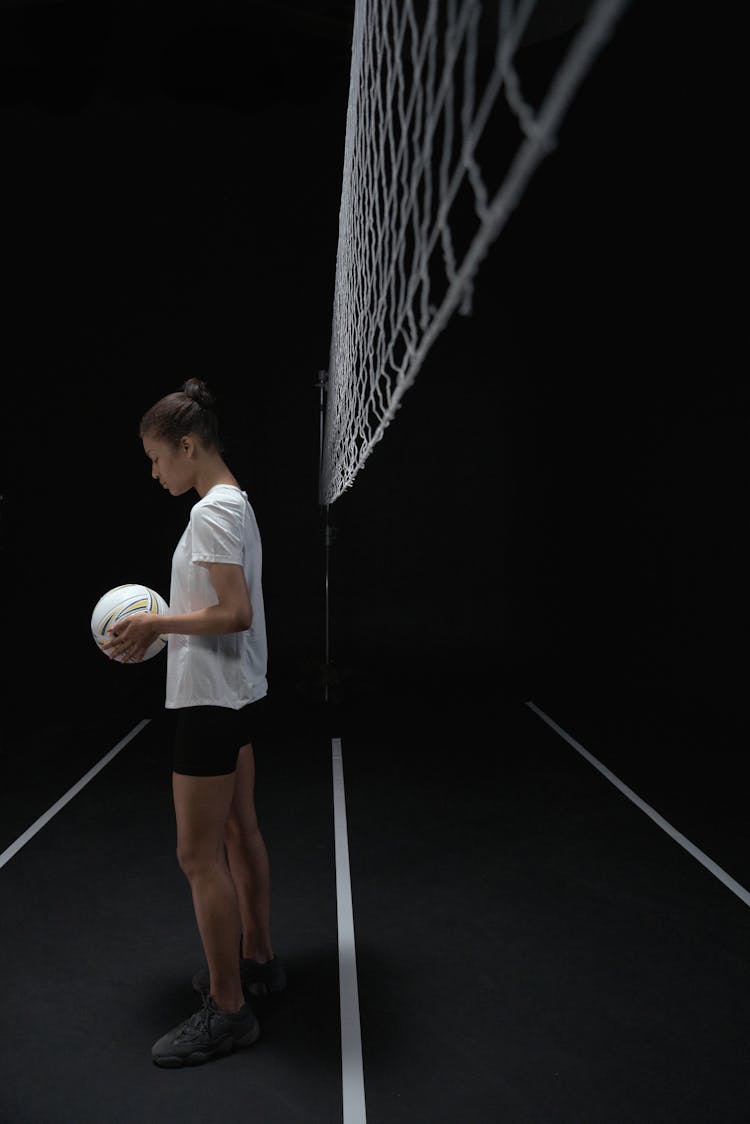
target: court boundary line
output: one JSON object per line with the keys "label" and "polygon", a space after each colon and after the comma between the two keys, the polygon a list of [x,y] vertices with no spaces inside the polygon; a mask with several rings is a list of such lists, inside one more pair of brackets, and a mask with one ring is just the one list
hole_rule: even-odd
{"label": "court boundary line", "polygon": [[750,892],[732,877],[658,813],[543,711],[531,700],[526,700],[525,705],[530,709],[567,742],[656,824],[741,900],[746,905],[750,906]]}
{"label": "court boundary line", "polygon": [[333,737],[332,742],[332,762],[338,942],[343,1116],[343,1124],[365,1124],[366,1116],[360,1017],[353,910],[351,886],[342,746],[341,738]]}
{"label": "court boundary line", "polygon": [[0,870],[4,867],[15,855],[113,759],[152,719],[147,718],[142,720],[72,787],[7,848],[0,855]]}

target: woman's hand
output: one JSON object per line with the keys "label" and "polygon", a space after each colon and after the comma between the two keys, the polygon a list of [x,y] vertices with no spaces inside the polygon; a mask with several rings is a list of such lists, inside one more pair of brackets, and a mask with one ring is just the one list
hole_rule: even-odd
{"label": "woman's hand", "polygon": [[111,638],[102,644],[102,649],[108,657],[124,663],[141,661],[146,651],[160,634],[160,620],[158,615],[142,612],[127,617],[108,629],[106,634]]}

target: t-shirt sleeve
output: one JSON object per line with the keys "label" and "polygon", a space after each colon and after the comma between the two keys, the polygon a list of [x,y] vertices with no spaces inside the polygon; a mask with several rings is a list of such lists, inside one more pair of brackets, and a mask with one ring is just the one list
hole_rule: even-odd
{"label": "t-shirt sleeve", "polygon": [[192,534],[192,562],[199,564],[215,562],[242,564],[242,546],[243,538],[240,514],[234,509],[218,503],[206,503],[197,507],[191,514]]}

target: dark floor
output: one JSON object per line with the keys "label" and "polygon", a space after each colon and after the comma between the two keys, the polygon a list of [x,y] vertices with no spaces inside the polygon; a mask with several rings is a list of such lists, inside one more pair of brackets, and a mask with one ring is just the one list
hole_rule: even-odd
{"label": "dark floor", "polygon": [[[157,707],[147,728],[2,869],[2,1124],[137,1124],[253,1118],[261,1124],[342,1121],[335,881],[330,736],[342,737],[368,1121],[374,1124],[746,1124],[750,1118],[748,908],[535,715],[517,690],[389,693],[390,706],[379,706],[372,686],[324,708],[291,687],[277,699],[278,726],[258,749],[258,808],[272,863],[274,937],[290,983],[284,996],[257,1004],[263,1036],[253,1048],[193,1070],[164,1072],[151,1065],[150,1045],[197,1006],[189,978],[203,960],[186,883],[175,863],[167,716]],[[742,885],[750,886],[742,752],[734,728],[697,706],[688,710],[660,691],[555,691],[540,683],[526,695]],[[0,850],[5,848],[145,716],[122,707],[111,717],[83,722],[59,712],[15,733],[5,750]]]}

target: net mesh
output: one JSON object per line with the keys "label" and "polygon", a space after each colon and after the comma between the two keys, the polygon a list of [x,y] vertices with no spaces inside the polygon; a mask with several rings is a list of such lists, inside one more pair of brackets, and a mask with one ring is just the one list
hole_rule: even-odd
{"label": "net mesh", "polygon": [[521,198],[535,169],[555,144],[557,131],[577,90],[630,0],[593,0],[545,74],[524,75],[517,62],[536,9],[536,0],[504,0],[491,4],[467,0],[356,0],[325,414],[320,459],[320,503],[332,504],[352,483],[393,418],[435,340],[455,311],[469,315],[476,271]]}

